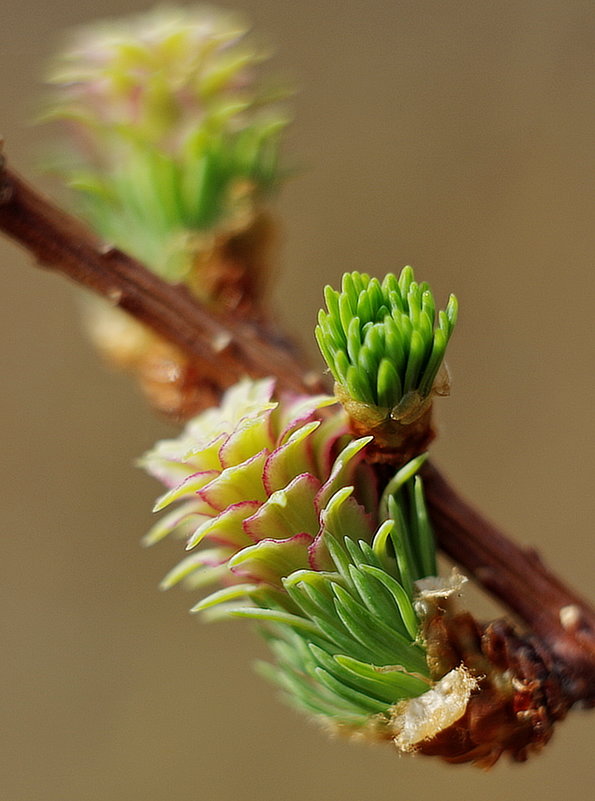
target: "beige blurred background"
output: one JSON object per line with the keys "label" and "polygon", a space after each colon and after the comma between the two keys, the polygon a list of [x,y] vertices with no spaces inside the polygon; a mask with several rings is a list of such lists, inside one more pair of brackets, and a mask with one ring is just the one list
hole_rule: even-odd
{"label": "beige blurred background", "polygon": [[[411,262],[442,298],[456,290],[463,311],[450,355],[454,395],[440,404],[439,459],[466,494],[521,541],[535,545],[564,578],[592,595],[592,533],[595,510],[593,274],[595,11],[589,0],[315,2],[311,0],[237,0],[259,32],[277,45],[277,66],[300,86],[290,147],[307,169],[285,189],[278,208],[284,221],[283,268],[277,292],[289,329],[302,333],[312,327],[324,282],[337,280],[343,270],[363,269],[380,274]],[[249,666],[265,649],[244,623],[205,626],[186,613],[195,599],[181,591],[159,594],[157,582],[178,557],[179,546],[165,544],[145,552],[139,546],[158,487],[132,466],[134,458],[172,428],[154,419],[128,379],[105,370],[79,332],[75,293],[62,279],[33,268],[26,254],[1,241],[0,434],[4,474],[0,487],[3,531],[0,567],[1,696],[0,801],[341,801],[498,799],[502,801],[589,799],[593,784],[592,719],[578,710],[560,726],[550,747],[523,767],[502,762],[490,774],[424,759],[399,759],[389,747],[375,749],[330,739],[281,704]],[[145,2],[104,0],[100,13],[94,0],[2,0],[0,11],[0,126],[10,161],[30,176],[42,132],[28,126],[45,62],[63,28],[112,13],[144,8]],[[475,608],[492,613],[480,599]]]}

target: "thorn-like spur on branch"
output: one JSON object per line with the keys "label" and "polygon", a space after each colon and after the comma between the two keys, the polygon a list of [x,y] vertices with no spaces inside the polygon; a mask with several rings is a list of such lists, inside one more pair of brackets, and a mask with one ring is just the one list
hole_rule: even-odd
{"label": "thorn-like spur on branch", "polygon": [[462,499],[434,465],[427,463],[422,470],[429,509],[439,543],[444,552],[475,575],[478,581],[522,620],[548,649],[561,676],[566,696],[572,703],[580,701],[587,705],[595,705],[595,611],[548,570],[534,550],[522,548],[503,535],[498,529]]}
{"label": "thorn-like spur on branch", "polygon": [[222,390],[247,374],[253,377],[275,375],[283,389],[301,392],[320,391],[320,379],[315,373],[309,372],[300,365],[297,355],[285,340],[277,340],[254,324],[224,317],[192,298],[184,287],[168,284],[147,269],[139,262],[118,249],[106,245],[79,221],[58,208],[8,168],[0,154],[0,229],[31,252],[42,266],[57,270],[127,312],[185,353],[195,364],[201,375]]}

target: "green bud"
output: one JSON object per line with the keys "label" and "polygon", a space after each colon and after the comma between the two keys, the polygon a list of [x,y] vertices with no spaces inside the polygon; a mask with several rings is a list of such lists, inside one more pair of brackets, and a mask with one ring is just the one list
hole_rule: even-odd
{"label": "green bud", "polygon": [[280,139],[288,120],[278,101],[288,92],[274,91],[256,78],[256,68],[268,56],[250,42],[245,22],[230,13],[207,8],[156,9],[127,19],[96,24],[74,33],[72,46],[57,57],[49,78],[52,87],[44,118],[66,120],[71,139],[56,167],[78,193],[77,208],[106,240],[132,253],[167,280],[175,283],[190,278],[196,241],[210,233],[242,229],[283,178],[279,162]]}
{"label": "green bud", "polygon": [[457,300],[451,295],[445,310],[437,313],[434,298],[427,284],[416,282],[412,268],[408,266],[403,269],[398,279],[391,273],[381,282],[364,273],[355,272],[344,275],[340,294],[326,286],[325,295],[328,313],[321,312],[316,330],[316,337],[323,356],[342,392],[354,401],[393,410],[405,397],[414,393],[423,401],[432,393],[457,316]]}

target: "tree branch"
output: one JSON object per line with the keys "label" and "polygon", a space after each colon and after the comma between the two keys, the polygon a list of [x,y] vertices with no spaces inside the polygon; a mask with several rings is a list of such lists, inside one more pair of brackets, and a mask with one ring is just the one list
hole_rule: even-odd
{"label": "tree branch", "polygon": [[595,704],[595,611],[583,600],[546,568],[535,550],[522,548],[509,539],[464,500],[460,496],[433,464],[429,463],[422,468],[426,498],[439,543],[444,552],[472,573],[480,584],[500,600],[526,624],[532,632],[541,639],[565,673],[565,690],[573,700]]}
{"label": "tree branch", "polygon": [[270,332],[264,338],[257,324],[223,316],[192,298],[184,287],[168,284],[147,269],[139,262],[116,248],[107,246],[79,221],[58,208],[26,183],[0,161],[0,229],[32,253],[40,265],[57,270],[127,312],[188,355],[196,364],[203,376],[223,390],[246,374],[252,376],[275,375],[283,389],[301,392],[319,391],[321,387],[320,378],[300,365],[297,353],[284,339],[272,341]]}
{"label": "tree branch", "polygon": [[[0,229],[27,249],[42,265],[58,270],[132,315],[192,358],[202,374],[222,390],[246,373],[254,377],[275,376],[281,388],[302,393],[322,390],[321,378],[301,366],[296,353],[287,342],[252,324],[219,314],[192,298],[184,287],[167,284],[122,251],[106,246],[82,224],[35,191],[0,161]],[[595,702],[595,613],[545,567],[535,552],[518,547],[466,503],[431,464],[424,469],[428,505],[442,548],[526,623],[552,653],[562,674],[570,701]]]}

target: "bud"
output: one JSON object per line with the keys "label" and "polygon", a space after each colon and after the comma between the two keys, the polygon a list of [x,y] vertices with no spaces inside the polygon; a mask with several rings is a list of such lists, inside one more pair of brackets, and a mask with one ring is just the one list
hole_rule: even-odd
{"label": "bud", "polygon": [[[247,24],[236,15],[212,8],[162,8],[124,19],[98,23],[73,33],[71,46],[57,57],[48,80],[52,87],[44,118],[62,121],[67,140],[63,157],[55,157],[55,167],[76,194],[76,209],[109,243],[127,251],[170,283],[183,283],[200,300],[246,318],[259,318],[276,228],[266,207],[283,180],[279,151],[288,118],[280,103],[289,92],[259,78],[258,69],[268,53],[249,39]],[[116,309],[90,297],[86,305],[85,321],[98,348],[117,366],[134,371],[154,406],[168,415],[184,419],[214,401],[214,389],[200,380],[188,358]]]}
{"label": "bud", "polygon": [[73,165],[71,151],[64,171],[72,187],[82,195],[84,213],[108,241],[131,252],[165,279],[175,283],[190,280],[194,253],[202,250],[214,230],[243,231],[254,218],[258,205],[280,184],[278,159],[280,134],[288,122],[278,103],[280,94],[256,79],[256,68],[267,54],[248,40],[246,24],[230,13],[204,8],[170,8],[92,26],[74,33],[72,46],[57,58],[49,79],[53,87],[46,117],[65,120],[80,163]]}
{"label": "bud", "polygon": [[[146,543],[152,543],[171,533],[185,537],[191,554],[165,577],[164,588],[182,582],[194,589],[216,584],[217,588],[192,608],[210,618],[243,617],[262,622],[276,662],[263,668],[284,690],[291,702],[336,729],[362,734],[373,739],[394,740],[404,726],[413,728],[406,702],[429,692],[445,674],[430,667],[424,635],[427,607],[434,613],[434,605],[418,603],[428,593],[422,580],[436,573],[435,545],[425,506],[421,479],[416,474],[425,456],[403,467],[392,479],[381,498],[370,497],[371,473],[362,459],[371,438],[354,439],[347,432],[347,417],[341,409],[326,414],[332,397],[275,397],[272,381],[244,381],[228,391],[220,407],[205,412],[190,421],[179,438],[161,442],[141,460],[144,467],[169,487],[154,508],[175,507],[147,533]],[[457,700],[463,714],[466,701]]]}
{"label": "bud", "polygon": [[321,352],[336,382],[335,393],[347,410],[357,434],[370,433],[375,436],[378,460],[403,463],[424,450],[431,440],[430,409],[433,396],[448,394],[448,375],[442,367],[446,348],[457,319],[457,300],[451,295],[445,310],[437,313],[434,298],[427,283],[416,283],[412,267],[404,267],[398,279],[392,274],[387,275],[382,283],[366,274],[356,272],[344,274],[341,293],[326,286],[325,297],[328,311],[320,310],[316,335]]}

